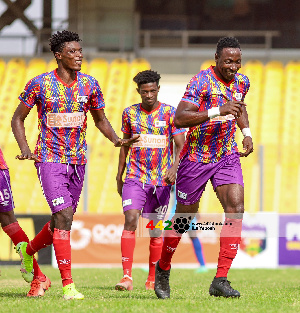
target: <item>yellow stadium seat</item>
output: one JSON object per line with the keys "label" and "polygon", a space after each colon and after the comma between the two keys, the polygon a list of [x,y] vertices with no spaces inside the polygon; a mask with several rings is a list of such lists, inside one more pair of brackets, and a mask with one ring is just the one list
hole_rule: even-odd
{"label": "yellow stadium seat", "polygon": [[215,60],[211,59],[205,61],[201,64],[200,69],[200,70],[204,70],[208,68],[212,65],[214,66],[215,64]]}

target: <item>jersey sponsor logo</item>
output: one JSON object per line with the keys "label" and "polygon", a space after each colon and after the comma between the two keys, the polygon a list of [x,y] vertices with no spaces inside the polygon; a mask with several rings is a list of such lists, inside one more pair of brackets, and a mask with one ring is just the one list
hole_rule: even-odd
{"label": "jersey sponsor logo", "polygon": [[58,197],[60,198],[53,199],[52,202],[54,207],[60,205],[60,204],[64,204],[64,198],[62,197]]}
{"label": "jersey sponsor logo", "polygon": [[123,203],[123,207],[127,206],[132,204],[132,199],[126,199],[128,200],[124,200]]}
{"label": "jersey sponsor logo", "polygon": [[59,101],[59,97],[58,97],[53,96],[49,98],[50,103],[51,102],[55,102]]}
{"label": "jersey sponsor logo", "polygon": [[79,96],[78,94],[77,98],[77,102],[81,102],[86,103],[88,102],[88,96],[87,95],[83,96]]}
{"label": "jersey sponsor logo", "polygon": [[186,200],[187,196],[187,194],[178,190],[178,194],[177,192],[179,198],[184,199]]}
{"label": "jersey sponsor logo", "polygon": [[160,128],[161,127],[165,127],[166,125],[166,121],[155,121],[155,127]]}
{"label": "jersey sponsor logo", "polygon": [[145,134],[140,134],[140,139],[139,141],[134,143],[133,146],[135,147],[154,148],[166,148],[167,145],[166,140],[167,140],[165,135],[161,135]]}
{"label": "jersey sponsor logo", "polygon": [[47,116],[47,126],[53,128],[51,127],[74,128],[78,128],[82,127],[85,119],[85,115],[84,112],[76,112],[72,113],[48,113]]}

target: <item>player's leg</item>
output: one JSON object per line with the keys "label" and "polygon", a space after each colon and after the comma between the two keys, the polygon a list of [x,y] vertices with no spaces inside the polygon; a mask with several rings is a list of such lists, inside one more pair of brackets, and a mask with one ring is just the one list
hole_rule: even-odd
{"label": "player's leg", "polygon": [[137,226],[139,217],[142,209],[145,203],[147,197],[144,188],[143,184],[138,181],[131,179],[129,179],[124,182],[122,194],[123,212],[124,212],[125,220],[124,227],[121,238],[121,250],[122,258],[123,276],[121,280],[115,285],[115,289],[120,291],[127,290],[129,291],[133,289],[132,270],[134,247],[135,249],[135,233]]}
{"label": "player's leg", "polygon": [[[147,279],[145,283],[145,286],[146,290],[154,290],[155,282],[155,266],[157,262],[160,258],[161,257],[162,245],[163,245],[162,232],[160,229],[152,229],[154,230],[149,229],[150,242],[149,243],[149,270]],[[154,221],[154,226],[158,223]]]}
{"label": "player's leg", "polygon": [[203,254],[202,245],[197,235],[197,231],[191,229],[191,225],[195,225],[197,222],[196,216],[192,221],[190,225],[190,229],[188,232],[188,234],[190,238],[191,239],[195,254],[200,266],[196,271],[198,273],[208,272],[206,267],[204,258]]}
{"label": "player's leg", "polygon": [[[14,214],[14,204],[11,189],[9,171],[7,170],[1,170],[0,173],[0,223],[3,230],[11,239],[15,246],[21,242],[25,242],[28,243],[29,241],[28,237],[20,226]],[[46,281],[46,277],[41,271],[37,262],[35,258],[32,259],[34,260],[30,260],[30,269],[27,273],[24,262],[22,263],[21,270],[22,276],[24,280],[31,283],[35,276],[42,281]],[[31,261],[33,268],[34,275],[33,275],[31,267]]]}
{"label": "player's leg", "polygon": [[158,223],[163,221],[168,210],[170,198],[171,185],[167,186],[157,186],[153,188],[149,189],[148,194],[147,200],[143,209],[142,216],[146,218],[150,221],[152,221],[153,226],[159,226],[149,230],[150,239],[149,248],[149,271],[145,286],[147,290],[154,290],[155,284],[155,266],[161,255],[163,240],[161,236],[162,234],[162,230]]}
{"label": "player's leg", "polygon": [[218,266],[216,275],[210,287],[210,294],[215,296],[234,297],[239,297],[240,293],[236,290],[233,289],[227,279],[227,275],[233,260],[237,254],[238,246],[241,240],[242,221],[244,210],[244,188],[241,168],[238,155],[235,154],[227,158],[226,164],[214,177],[212,181],[217,195],[225,213],[225,220],[220,235],[220,249],[218,261]]}
{"label": "player's leg", "polygon": [[[176,208],[176,213],[172,220],[172,229],[168,231],[165,231],[162,252],[160,261],[156,264],[155,283],[155,291],[158,298],[170,298],[170,293],[169,279],[170,273],[172,256],[173,256],[180,241],[182,233],[188,230],[191,222],[198,210],[200,198],[205,188],[207,182],[213,174],[215,170],[215,166],[213,165],[189,161],[187,157],[184,157],[181,161],[177,171],[176,192],[177,205]],[[184,226],[183,231],[178,231],[178,223],[183,221],[187,224]]]}

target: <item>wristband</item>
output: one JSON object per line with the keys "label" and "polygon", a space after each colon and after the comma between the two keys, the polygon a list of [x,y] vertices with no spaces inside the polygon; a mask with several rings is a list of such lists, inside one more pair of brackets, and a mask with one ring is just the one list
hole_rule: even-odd
{"label": "wristband", "polygon": [[253,138],[252,137],[251,133],[250,128],[244,128],[242,129],[242,133],[244,137],[244,138],[249,136],[249,137]]}
{"label": "wristband", "polygon": [[216,117],[220,115],[220,112],[219,107],[214,107],[210,109],[208,109],[208,117],[211,119]]}

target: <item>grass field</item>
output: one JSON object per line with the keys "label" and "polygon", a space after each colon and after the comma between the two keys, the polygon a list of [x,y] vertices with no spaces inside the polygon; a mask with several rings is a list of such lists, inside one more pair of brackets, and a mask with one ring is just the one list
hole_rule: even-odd
{"label": "grass field", "polygon": [[210,270],[206,273],[197,274],[192,270],[173,269],[171,273],[171,299],[165,300],[158,300],[154,291],[145,291],[144,286],[147,273],[139,269],[133,269],[134,285],[134,290],[130,292],[114,291],[114,285],[120,280],[122,273],[121,269],[73,269],[73,277],[78,290],[85,295],[85,299],[81,301],[66,301],[62,299],[62,292],[59,271],[49,266],[42,266],[44,272],[52,280],[52,286],[43,298],[34,299],[25,297],[30,285],[23,281],[17,267],[13,266],[5,266],[1,268],[0,287],[0,312],[34,312],[38,313],[49,312],[154,312],[235,312],[262,312],[266,313],[273,312],[300,312],[300,270],[291,268],[271,270],[260,269],[254,270],[231,270],[228,279],[232,281],[232,286],[241,292],[241,298],[237,299],[216,298],[209,296],[208,289],[216,270]]}

